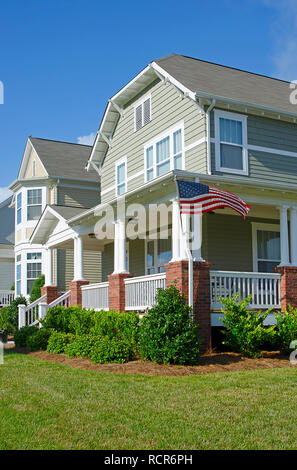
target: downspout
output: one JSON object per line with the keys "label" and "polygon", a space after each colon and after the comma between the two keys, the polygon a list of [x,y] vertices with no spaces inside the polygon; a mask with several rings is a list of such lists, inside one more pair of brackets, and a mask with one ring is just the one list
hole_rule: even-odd
{"label": "downspout", "polygon": [[207,143],[207,172],[210,176],[211,172],[211,147],[210,128],[210,114],[216,103],[216,99],[212,99],[212,101],[206,112],[206,123]]}

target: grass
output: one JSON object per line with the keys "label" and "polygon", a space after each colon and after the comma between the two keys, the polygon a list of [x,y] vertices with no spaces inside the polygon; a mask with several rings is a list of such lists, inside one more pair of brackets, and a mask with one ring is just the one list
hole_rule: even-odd
{"label": "grass", "polygon": [[181,377],[154,377],[105,373],[77,369],[10,352],[5,355],[4,364],[0,366],[0,449],[201,449],[296,449],[296,431],[297,411],[295,406],[296,394],[296,368],[256,370]]}

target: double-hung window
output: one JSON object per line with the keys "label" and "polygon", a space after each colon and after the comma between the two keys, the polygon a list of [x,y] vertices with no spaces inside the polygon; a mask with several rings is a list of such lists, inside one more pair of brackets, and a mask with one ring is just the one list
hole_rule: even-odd
{"label": "double-hung window", "polygon": [[138,102],[134,109],[134,125],[135,131],[137,131],[146,125],[151,121],[151,97],[149,96],[144,97],[141,102]]}
{"label": "double-hung window", "polygon": [[16,258],[16,295],[19,296],[21,295],[21,255],[17,255]]}
{"label": "double-hung window", "polygon": [[165,264],[171,260],[172,256],[172,247],[171,236],[166,239],[148,240],[146,244],[146,273],[147,275],[165,272]]}
{"label": "double-hung window", "polygon": [[274,268],[279,265],[281,260],[280,247],[280,230],[278,226],[270,225],[264,225],[253,224],[254,234],[253,238],[254,242],[253,251],[254,249],[254,270],[258,272],[267,272],[271,273],[274,272]]}
{"label": "double-hung window", "polygon": [[144,146],[145,154],[145,178],[147,182],[170,171],[176,169],[184,169],[184,146],[183,127],[183,123],[182,123],[156,138]]}
{"label": "double-hung window", "polygon": [[125,193],[127,189],[127,161],[126,157],[116,162],[116,195],[119,196]]}
{"label": "double-hung window", "polygon": [[215,141],[216,163],[216,171],[248,175],[248,162],[247,139],[247,116],[223,111],[215,110]]}
{"label": "double-hung window", "polygon": [[33,252],[31,253],[27,253],[27,294],[29,295],[32,289],[34,282],[42,273],[42,254],[39,252]]}
{"label": "double-hung window", "polygon": [[22,193],[19,193],[17,196],[17,202],[16,206],[17,210],[17,224],[20,224],[22,221]]}
{"label": "double-hung window", "polygon": [[42,189],[29,189],[31,190],[27,190],[27,219],[28,221],[33,220],[38,220],[42,212]]}

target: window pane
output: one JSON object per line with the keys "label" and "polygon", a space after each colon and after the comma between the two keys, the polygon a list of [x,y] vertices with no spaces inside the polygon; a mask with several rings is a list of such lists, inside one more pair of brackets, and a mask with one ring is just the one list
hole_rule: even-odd
{"label": "window pane", "polygon": [[179,131],[174,132],[173,136],[174,154],[178,153],[182,151],[182,144],[181,133],[181,129],[177,130]]}
{"label": "window pane", "polygon": [[125,182],[125,162],[123,162],[123,163],[117,166],[117,180],[118,184],[121,184]]}
{"label": "window pane", "polygon": [[38,220],[40,216],[42,211],[42,207],[38,205],[39,206],[28,206],[27,209],[27,220]]}
{"label": "window pane", "polygon": [[27,253],[27,260],[41,260],[42,255],[41,253],[37,253],[33,252],[35,253]]}
{"label": "window pane", "polygon": [[27,279],[37,279],[41,274],[41,263],[27,263]]}
{"label": "window pane", "polygon": [[169,239],[159,239],[158,242],[158,272],[164,272],[165,270],[164,265],[170,261],[172,257],[171,244],[171,238],[167,238]]}
{"label": "window pane", "polygon": [[21,293],[21,281],[17,281],[16,286],[16,293],[18,297]]}
{"label": "window pane", "polygon": [[20,209],[22,204],[22,193],[19,193],[17,197],[17,209]]}
{"label": "window pane", "polygon": [[157,163],[161,162],[170,158],[170,141],[169,137],[166,137],[166,138],[157,143],[156,148],[157,159]]}
{"label": "window pane", "polygon": [[147,251],[146,260],[147,272],[148,274],[152,274],[155,272],[154,267],[154,241],[149,241],[147,244]]}
{"label": "window pane", "polygon": [[17,265],[16,270],[16,276],[17,280],[20,280],[21,278],[21,265]]}
{"label": "window pane", "polygon": [[40,189],[35,189],[33,190],[28,190],[27,195],[27,199],[28,205],[35,204],[42,204],[42,190]]}
{"label": "window pane", "polygon": [[174,168],[177,169],[182,169],[182,154],[179,154],[174,157]]}
{"label": "window pane", "polygon": [[18,209],[17,212],[17,224],[20,224],[22,220],[22,209]]}
{"label": "window pane", "polygon": [[258,261],[258,272],[263,272],[272,273],[274,272],[274,268],[278,266],[279,264],[279,262],[265,261]]}
{"label": "window pane", "polygon": [[153,179],[154,175],[154,173],[153,169],[149,170],[147,172],[147,179],[148,181]]}
{"label": "window pane", "polygon": [[153,146],[149,147],[146,151],[146,164],[148,169],[152,167],[153,167]]}
{"label": "window pane", "polygon": [[220,125],[220,141],[223,142],[227,142],[242,145],[242,123],[241,121],[233,120],[222,118],[219,119]]}
{"label": "window pane", "polygon": [[170,171],[170,161],[167,161],[167,162],[160,164],[157,168],[157,176],[163,175],[164,174]]}
{"label": "window pane", "polygon": [[226,144],[221,144],[220,149],[221,147],[221,167],[226,168],[241,170],[243,169],[242,147],[239,147]]}
{"label": "window pane", "polygon": [[27,294],[29,295],[31,292],[34,282],[34,280],[28,280],[27,283]]}
{"label": "window pane", "polygon": [[118,185],[117,190],[117,194],[120,195],[121,195],[125,193],[125,183],[124,183],[120,185]]}
{"label": "window pane", "polygon": [[277,261],[278,265],[280,261],[280,233],[275,231],[261,230],[257,230],[257,245],[258,259],[265,260],[272,260]]}

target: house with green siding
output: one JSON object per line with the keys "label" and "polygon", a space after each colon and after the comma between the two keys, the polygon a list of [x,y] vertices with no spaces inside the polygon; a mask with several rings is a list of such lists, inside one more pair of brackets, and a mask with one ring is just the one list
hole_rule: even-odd
{"label": "house with green siding", "polygon": [[[291,97],[292,91],[288,82],[180,55],[173,54],[152,62],[108,101],[93,147],[81,153],[81,180],[75,186],[90,184],[92,188],[81,205],[70,210],[71,197],[66,198],[66,182],[60,173],[60,186],[64,185],[65,198],[47,204],[26,241],[33,246],[38,245],[47,251],[46,286],[67,289],[54,274],[54,256],[61,252],[61,263],[74,274],[67,293],[70,303],[79,303],[88,308],[134,310],[143,312],[154,303],[156,290],[175,281],[187,298],[191,287],[194,312],[206,335],[210,336],[210,327],[219,325],[220,296],[231,296],[238,292],[242,297],[251,295],[251,308],[282,307],[296,298],[286,288],[297,276],[297,109]],[[180,216],[177,181],[195,182],[234,193],[251,206],[245,219],[230,208],[219,208],[199,216],[191,215]],[[96,283],[93,279],[90,265],[96,259],[101,270]],[[66,256],[67,250],[73,250],[71,260]],[[193,236],[198,234],[199,242],[193,243]],[[94,188],[99,201],[94,201]],[[56,183],[51,183],[52,190],[56,190]]]}

